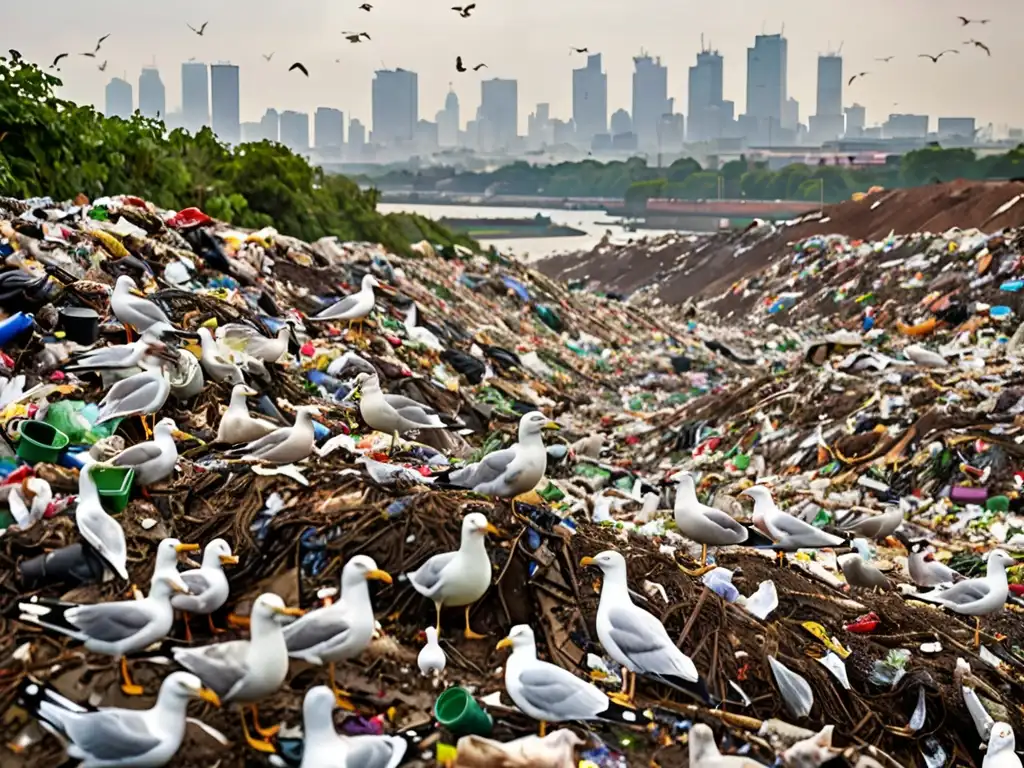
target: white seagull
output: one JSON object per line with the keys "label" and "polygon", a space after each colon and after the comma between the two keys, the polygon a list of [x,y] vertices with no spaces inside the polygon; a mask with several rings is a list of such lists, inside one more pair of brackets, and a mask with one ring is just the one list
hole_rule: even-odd
{"label": "white seagull", "polygon": [[276,363],[287,353],[292,321],[288,319],[273,338],[269,338],[263,335],[255,328],[247,324],[233,323],[220,326],[216,329],[216,339],[229,348],[260,360],[265,363]]}
{"label": "white seagull", "polygon": [[315,441],[315,432],[313,424],[313,417],[321,412],[314,406],[301,406],[296,409],[296,417],[294,425],[290,427],[281,427],[262,437],[230,452],[234,455],[242,455],[244,459],[265,461],[280,464],[288,464],[298,462],[306,458],[313,452]]}
{"label": "white seagull", "polygon": [[426,643],[420,651],[417,660],[419,669],[424,677],[432,676],[436,678],[443,672],[446,666],[446,656],[438,641],[437,627],[430,626],[425,629]]}
{"label": "white seagull", "polygon": [[259,393],[243,384],[236,384],[232,390],[228,408],[223,415],[219,424],[216,442],[234,445],[242,443],[249,443],[259,439],[276,430],[278,426],[266,420],[252,417],[248,410],[246,398]]}
{"label": "white seagull", "polygon": [[392,435],[392,448],[397,435],[424,429],[445,429],[446,425],[440,418],[437,412],[428,406],[401,395],[385,394],[380,387],[379,377],[375,374],[360,373],[355,380],[355,387],[361,394],[359,405],[361,418],[371,429]]}
{"label": "white seagull", "polygon": [[348,321],[350,326],[357,321],[362,326],[363,322],[373,309],[375,304],[375,295],[373,289],[381,285],[372,274],[366,274],[361,281],[361,287],[359,291],[333,304],[318,314],[308,319],[315,322],[326,321]]}
{"label": "white seagull", "polygon": [[186,628],[186,640],[191,641],[191,632],[189,624],[189,614],[207,615],[211,633],[219,633],[213,624],[212,614],[224,605],[230,593],[229,583],[223,567],[227,565],[237,565],[239,558],[233,554],[229,544],[224,539],[218,538],[209,542],[204,549],[200,568],[182,572],[181,577],[189,589],[190,595],[173,595],[171,602],[172,607],[184,613]]}
{"label": "white seagull", "polygon": [[413,303],[403,322],[407,337],[412,341],[420,344],[432,351],[436,352],[440,352],[444,351],[444,347],[436,335],[427,328],[417,325],[418,315],[416,303]]}
{"label": "white seagull", "polygon": [[124,580],[128,580],[126,538],[122,527],[118,521],[103,509],[97,486],[91,476],[91,471],[95,465],[91,464],[81,468],[79,474],[79,491],[75,514],[75,522],[80,534],[87,544]]}
{"label": "white seagull", "polygon": [[140,334],[146,332],[152,326],[159,323],[171,327],[171,322],[162,309],[137,288],[135,281],[127,275],[122,275],[117,279],[110,301],[110,307],[112,312],[122,324],[129,325],[135,328]]}
{"label": "white seagull", "polygon": [[333,710],[336,705],[334,693],[325,686],[315,686],[306,693],[303,703],[303,754],[300,768],[396,768],[402,762],[408,748],[407,742],[399,737],[384,735],[344,736],[338,734],[334,727]]}
{"label": "white seagull", "polygon": [[845,543],[844,539],[826,532],[812,525],[783,512],[777,508],[768,489],[762,486],[753,486],[740,493],[754,499],[753,519],[756,526],[775,540],[775,546],[779,554],[779,564],[782,564],[786,552],[792,552],[802,549],[816,549],[839,546]]}

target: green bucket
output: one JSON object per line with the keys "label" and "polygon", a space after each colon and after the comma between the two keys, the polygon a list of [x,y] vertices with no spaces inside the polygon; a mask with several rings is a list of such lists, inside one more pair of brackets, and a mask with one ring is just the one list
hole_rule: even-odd
{"label": "green bucket", "polygon": [[460,687],[451,687],[444,691],[435,702],[434,716],[441,725],[453,733],[459,735],[469,735],[488,736],[493,730],[493,720],[489,714],[484,711],[468,691]]}
{"label": "green bucket", "polygon": [[69,437],[64,433],[46,422],[31,420],[24,420],[18,426],[19,439],[16,450],[17,455],[29,464],[44,463],[55,463],[63,449],[69,444]]}
{"label": "green bucket", "polygon": [[[91,470],[91,476],[96,486],[103,505],[111,514],[121,513],[127,507],[134,476],[134,469],[130,467],[96,467]],[[81,471],[89,471],[89,467],[83,467]]]}

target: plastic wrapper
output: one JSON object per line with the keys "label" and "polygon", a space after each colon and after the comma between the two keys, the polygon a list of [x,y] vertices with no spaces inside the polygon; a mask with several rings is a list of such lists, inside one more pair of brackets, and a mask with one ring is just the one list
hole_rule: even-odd
{"label": "plastic wrapper", "polygon": [[807,680],[787,667],[772,656],[767,657],[772,670],[775,680],[787,709],[795,718],[800,719],[808,716],[814,704],[813,692]]}

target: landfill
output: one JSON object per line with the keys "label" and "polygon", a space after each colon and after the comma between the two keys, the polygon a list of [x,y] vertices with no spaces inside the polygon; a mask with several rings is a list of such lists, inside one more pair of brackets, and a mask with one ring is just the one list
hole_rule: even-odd
{"label": "landfill", "polygon": [[[1,368],[0,702],[3,766],[106,755],[104,765],[529,766],[1012,766],[1024,718],[1024,625],[1015,556],[1024,551],[1024,369],[1020,360],[1024,235],[1008,217],[1018,191],[961,184],[954,189],[881,192],[784,224],[757,223],[745,233],[632,245],[659,269],[596,272],[594,253],[536,270],[504,257],[418,245],[414,257],[399,257],[372,243],[302,242],[274,230],[242,231],[193,209],[166,212],[130,195],[73,203],[0,199]],[[902,223],[876,212],[927,194],[945,206],[953,193],[976,201],[958,229],[925,208]],[[247,660],[266,635],[288,643],[277,686],[247,697],[232,685],[274,665]],[[449,556],[472,572],[482,549],[485,579],[472,601],[435,603]],[[126,710],[157,713],[173,684],[191,701],[178,738],[160,736]],[[178,607],[171,627],[138,648],[114,647],[126,624],[167,602]],[[186,601],[212,584],[222,565],[227,587],[215,608]],[[331,659],[330,642],[363,633],[357,652]],[[146,763],[133,752],[169,746],[172,756]],[[116,626],[86,620],[95,603]]]}

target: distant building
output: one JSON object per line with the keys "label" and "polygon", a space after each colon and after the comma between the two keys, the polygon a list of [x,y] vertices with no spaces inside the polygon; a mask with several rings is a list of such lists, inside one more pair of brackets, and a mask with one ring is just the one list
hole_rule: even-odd
{"label": "distant building", "polygon": [[227,63],[213,64],[210,68],[211,96],[211,121],[213,131],[222,141],[232,145],[240,143],[240,88],[239,67]]}
{"label": "distant building", "polygon": [[788,98],[787,84],[788,80],[788,41],[780,34],[756,35],[754,47],[748,48],[747,67],[747,95],[746,114],[761,120],[771,119],[781,124],[783,116],[783,110]]}
{"label": "distant building", "polygon": [[527,135],[529,143],[531,149],[539,149],[554,143],[554,131],[550,115],[550,103],[538,103],[534,112],[528,116],[528,130]]}
{"label": "distant building", "polygon": [[342,111],[330,108],[321,107],[316,110],[314,118],[314,145],[318,153],[322,157],[330,159],[335,158],[340,160],[344,139],[344,116]]}
{"label": "distant building", "polygon": [[576,134],[575,124],[572,120],[564,121],[557,119],[551,119],[552,145],[572,144]]}
{"label": "distant building", "polygon": [[419,120],[416,127],[416,134],[415,138],[418,151],[425,152],[432,152],[438,148],[438,144],[439,128],[436,122],[424,120]]}
{"label": "distant building", "polygon": [[418,77],[416,73],[401,69],[376,71],[372,86],[372,139],[376,144],[393,145],[412,142],[415,137],[418,118]]}
{"label": "distant building", "polygon": [[795,98],[789,97],[784,106],[781,125],[784,130],[797,132],[800,122],[800,104]]}
{"label": "distant building", "polygon": [[308,113],[302,113],[294,111],[283,111],[280,116],[280,142],[297,154],[307,154],[310,147],[310,122]]}
{"label": "distant building", "polygon": [[359,160],[363,158],[365,150],[366,140],[366,129],[359,119],[354,119],[349,122],[348,141],[347,147],[348,151],[348,160]]}
{"label": "distant building", "polygon": [[256,143],[263,140],[263,126],[262,122],[244,122],[240,124],[241,141],[244,143]]}
{"label": "distant building", "polygon": [[661,60],[645,54],[634,58],[634,71],[632,81],[632,109],[633,131],[637,136],[640,148],[657,148],[659,137],[659,126],[663,116],[672,112],[671,103],[667,95],[667,68],[661,65]]}
{"label": "distant building", "polygon": [[937,123],[937,136],[940,141],[954,139],[959,139],[966,143],[973,143],[976,131],[976,122],[974,117],[939,117]]}
{"label": "distant building", "polygon": [[181,72],[182,84],[182,108],[184,125],[185,129],[192,133],[196,133],[210,124],[210,95],[208,66],[204,63],[198,62],[187,62],[182,64]]}
{"label": "distant building", "polygon": [[841,56],[831,54],[819,56],[817,72],[817,95],[816,114],[820,116],[832,116],[844,114],[842,109],[844,80],[843,73],[843,60]]}
{"label": "distant building", "polygon": [[444,109],[437,113],[438,137],[438,145],[443,148],[455,147],[459,145],[460,119],[460,106],[458,97],[450,88],[445,100]]}
{"label": "distant building", "polygon": [[158,70],[154,68],[148,67],[142,69],[139,79],[139,113],[146,117],[160,119],[166,115],[166,92]]}
{"label": "distant building", "polygon": [[689,120],[687,137],[690,142],[700,142],[720,138],[724,133],[723,116],[723,77],[724,63],[723,58],[717,51],[704,50],[698,53],[696,66],[689,67],[688,111]]}
{"label": "distant building", "polygon": [[124,119],[130,118],[134,111],[133,100],[133,89],[130,83],[120,78],[113,78],[106,87],[105,94],[105,116],[110,117],[116,117]]}
{"label": "distant building", "polygon": [[636,151],[638,145],[636,135],[631,132],[619,133],[612,135],[612,149],[616,151]]}
{"label": "distant building", "polygon": [[478,118],[481,123],[481,149],[486,152],[497,151],[511,151],[515,149],[518,133],[518,82],[513,79],[492,78],[481,82],[481,102]]}
{"label": "distant building", "polygon": [[607,76],[602,70],[602,54],[593,54],[588,56],[586,67],[573,70],[573,119],[581,146],[588,146],[595,135],[606,133],[608,128],[607,83]]}
{"label": "distant building", "polygon": [[685,139],[685,120],[683,114],[663,114],[658,125],[658,152],[673,152],[681,149]]}
{"label": "distant building", "polygon": [[864,132],[866,125],[866,109],[863,105],[855,104],[845,109],[846,122],[844,135],[848,137],[858,137]]}
{"label": "distant building", "polygon": [[632,132],[633,127],[630,113],[621,108],[612,114],[610,122],[610,131],[613,136]]}
{"label": "distant building", "polygon": [[901,139],[926,138],[928,133],[929,119],[928,115],[900,114],[890,114],[888,120],[882,125],[882,133],[885,139]]}
{"label": "distant building", "polygon": [[280,117],[276,109],[267,109],[260,122],[261,130],[260,140],[276,142],[280,142]]}

